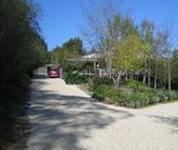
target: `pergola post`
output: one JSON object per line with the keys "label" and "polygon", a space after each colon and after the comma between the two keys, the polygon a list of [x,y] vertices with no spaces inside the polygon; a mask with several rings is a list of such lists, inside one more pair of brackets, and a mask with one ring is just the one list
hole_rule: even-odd
{"label": "pergola post", "polygon": [[93,61],[94,65],[94,74],[96,74],[96,61]]}

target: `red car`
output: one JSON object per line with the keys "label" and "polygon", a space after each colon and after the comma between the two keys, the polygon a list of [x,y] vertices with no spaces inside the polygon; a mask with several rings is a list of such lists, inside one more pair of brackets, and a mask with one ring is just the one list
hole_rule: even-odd
{"label": "red car", "polygon": [[48,67],[48,76],[51,77],[60,77],[60,73],[59,68],[54,68]]}

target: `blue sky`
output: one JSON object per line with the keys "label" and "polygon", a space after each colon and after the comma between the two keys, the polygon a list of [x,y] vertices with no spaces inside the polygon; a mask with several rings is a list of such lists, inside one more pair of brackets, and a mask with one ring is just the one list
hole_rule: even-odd
{"label": "blue sky", "polygon": [[[81,34],[80,27],[82,24],[83,18],[81,14],[81,3],[86,6],[90,0],[32,0],[41,6],[42,10],[42,17],[40,21],[40,25],[42,29],[42,34],[48,46],[49,51],[57,46],[61,46],[65,42],[71,38],[76,37],[82,37]],[[133,17],[136,23],[140,22],[144,19],[148,19],[153,21],[157,24],[161,26],[167,24],[165,23],[173,24],[173,34],[174,44],[177,45],[176,42],[178,43],[178,0],[122,0],[122,4],[124,8],[131,10],[131,14]],[[114,3],[119,4],[121,0],[113,0]],[[94,0],[97,1],[103,1],[101,0]]]}

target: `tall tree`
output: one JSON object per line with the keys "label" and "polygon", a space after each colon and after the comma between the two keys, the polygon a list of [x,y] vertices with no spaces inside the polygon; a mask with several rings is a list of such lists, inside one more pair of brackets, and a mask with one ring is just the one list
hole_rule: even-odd
{"label": "tall tree", "polygon": [[102,56],[105,60],[106,66],[108,73],[111,71],[112,65],[112,61],[115,48],[115,47],[120,39],[121,41],[122,35],[122,28],[123,16],[124,16],[121,12],[116,10],[111,0],[106,0],[99,4],[94,3],[93,2],[91,6],[87,7],[89,9],[85,9],[83,14],[86,21],[86,25],[84,29],[85,30],[82,30],[84,37],[93,45],[95,45],[96,49],[100,51]]}
{"label": "tall tree", "polygon": [[171,63],[172,69],[171,67],[172,75],[172,79],[174,87],[175,90],[175,88],[178,89],[178,49],[175,49],[173,52],[173,54]]}
{"label": "tall tree", "polygon": [[[85,52],[83,48],[83,43],[81,39],[79,38],[72,38],[70,39],[63,44],[62,47],[58,47],[58,46],[54,49],[52,51],[51,58],[51,62],[57,64],[61,65],[64,69],[68,68],[69,66],[69,59],[76,59],[83,55]],[[81,64],[81,63],[76,65],[73,61],[72,66],[73,64],[76,68],[80,66]]]}
{"label": "tall tree", "polygon": [[154,44],[154,40],[155,24],[151,21],[147,20],[143,20],[141,24],[141,35],[143,40],[147,46],[147,54],[146,54],[147,56],[145,60],[145,68],[143,82],[147,81],[146,80],[146,76],[147,74],[148,82],[148,86],[152,85],[151,84],[151,61],[153,58]]}
{"label": "tall tree", "polygon": [[170,28],[166,28],[158,32],[159,48],[161,52],[161,57],[162,55],[163,59],[165,59],[167,63],[166,67],[167,73],[167,77],[168,89],[171,90],[171,59],[172,55],[171,48],[171,30]]}
{"label": "tall tree", "polygon": [[[26,0],[0,0],[0,14],[1,18],[0,21],[0,66],[1,70],[0,79],[0,117],[1,123],[5,125],[5,127],[0,126],[0,134],[2,138],[0,138],[0,149],[3,144],[1,142],[6,140],[5,136],[1,131],[9,131],[11,125],[11,121],[13,120],[15,115],[17,114],[17,110],[22,107],[17,107],[25,101],[22,96],[25,88],[29,85],[30,81],[29,78],[29,74],[34,68],[43,63],[44,57],[47,50],[46,45],[44,41],[41,37],[39,32],[38,19],[38,11],[37,6],[30,1]],[[10,134],[4,133],[8,135]]]}
{"label": "tall tree", "polygon": [[[118,44],[118,45],[114,54],[114,64],[117,69],[121,71],[119,72],[126,75],[127,78],[127,75],[129,72],[138,73],[144,70],[145,51],[145,46],[138,34],[131,34],[131,35]],[[117,80],[120,81],[121,75],[120,73]],[[120,83],[118,81],[117,85],[118,87]]]}
{"label": "tall tree", "polygon": [[68,51],[70,56],[68,56],[72,58],[73,57],[78,57],[82,55],[83,55],[84,51],[83,48],[83,44],[82,40],[79,39],[81,38],[71,38],[71,39],[63,44],[62,49],[64,49],[64,51]]}

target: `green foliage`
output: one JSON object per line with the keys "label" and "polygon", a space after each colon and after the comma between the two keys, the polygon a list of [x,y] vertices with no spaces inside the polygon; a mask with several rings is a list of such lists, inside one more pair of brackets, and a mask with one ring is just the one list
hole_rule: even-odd
{"label": "green foliage", "polygon": [[113,85],[113,80],[111,78],[105,77],[101,77],[95,76],[92,78],[94,85],[94,87],[98,87],[102,85],[111,85],[109,86]]}
{"label": "green foliage", "polygon": [[97,99],[101,101],[104,101],[105,99],[106,98],[110,98],[114,101],[116,101],[117,97],[117,92],[114,90],[113,85],[113,80],[109,78],[105,77],[92,76],[94,77],[90,78],[89,78],[88,82],[91,90],[93,93],[93,95],[92,96]]}
{"label": "green foliage", "polygon": [[144,65],[145,57],[144,59],[145,53],[146,51],[145,46],[138,35],[136,34],[131,34],[131,35],[119,43],[116,49],[114,56],[113,62],[115,67],[121,70],[134,71],[136,72],[141,71],[144,69]]}
{"label": "green foliage", "polygon": [[171,69],[172,73],[172,86],[174,89],[178,89],[178,49],[175,49],[173,52],[172,61],[171,60],[171,65],[172,71]]}
{"label": "green foliage", "polygon": [[79,39],[81,38],[71,38],[70,40],[64,43],[62,47],[64,50],[64,51],[68,51],[70,55],[71,58],[75,58],[82,55],[84,51],[83,50],[83,45],[82,40]]}
{"label": "green foliage", "polygon": [[52,50],[51,61],[52,63],[59,64],[63,66],[67,61],[67,59],[70,59],[77,58],[83,54],[84,53],[82,40],[81,40],[78,38],[71,38],[70,40],[64,43],[62,47],[58,47],[58,46]]}
{"label": "green foliage", "polygon": [[64,69],[64,71],[68,73],[73,71],[78,70],[82,67],[83,64],[81,62],[77,61],[72,61],[76,59],[77,59],[86,52],[83,49],[83,45],[82,40],[81,40],[78,38],[71,38],[70,40],[64,43],[62,47],[57,46],[57,47],[52,50],[51,55],[51,63],[58,64]]}
{"label": "green foliage", "polygon": [[107,98],[110,98],[114,101],[116,102],[116,100],[118,96],[117,97],[118,93],[112,88],[114,87],[107,85],[101,85],[97,87],[94,88],[96,89],[93,89],[93,97],[101,101],[104,101],[106,97]]}
{"label": "green foliage", "polygon": [[152,90],[152,91],[133,92],[129,91],[123,91],[119,93],[119,95],[118,102],[123,106],[129,107],[132,108],[138,108],[146,106],[160,102],[163,102],[170,101],[178,99],[178,92],[174,91],[157,91]]}
{"label": "green foliage", "polygon": [[173,90],[167,91],[162,90],[158,90],[157,94],[159,95],[160,99],[160,101],[169,101],[178,99],[178,92]]}
{"label": "green foliage", "polygon": [[89,76],[84,75],[80,75],[77,73],[70,73],[66,75],[65,78],[65,82],[68,84],[78,84],[87,83],[88,81]]}
{"label": "green foliage", "polygon": [[31,74],[32,70],[45,62],[46,56],[47,47],[44,41],[39,34],[39,28],[37,20],[38,18],[38,12],[36,6],[29,1],[17,0],[2,0],[0,3],[0,12],[1,16],[0,25],[0,63],[0,67],[3,72],[6,72],[0,74],[0,80],[5,83],[8,82],[14,85],[23,87],[29,79],[28,80],[27,74]]}
{"label": "green foliage", "polygon": [[121,104],[121,105],[132,108],[137,108],[145,106],[149,104],[150,104],[150,100],[153,96],[153,93],[149,92],[130,92],[132,91],[127,92],[123,91],[124,92],[120,92],[119,95],[120,98],[122,103]]}
{"label": "green foliage", "polygon": [[127,87],[135,90],[141,91],[146,90],[150,90],[150,88],[144,83],[136,80],[130,79],[128,80],[127,80],[125,84],[126,84]]}
{"label": "green foliage", "polygon": [[126,88],[124,88],[118,91],[114,89],[111,85],[112,84],[96,84],[98,85],[94,87],[96,88],[92,88],[93,96],[95,98],[101,101],[105,101],[106,98],[108,98],[118,103],[118,105],[127,107],[132,108],[138,108],[143,107],[161,102],[165,102],[169,101],[176,100],[178,99],[178,92],[176,91],[172,91],[158,90],[152,89],[141,82],[134,80],[128,80],[126,83]]}
{"label": "green foliage", "polygon": [[[24,103],[24,94],[25,90],[30,83],[29,75],[32,73],[33,69],[44,63],[46,60],[47,52],[47,47],[43,39],[39,33],[38,18],[39,16],[38,7],[31,2],[33,1],[23,0],[0,0],[0,17],[1,15],[0,24],[0,66],[1,70],[0,77],[0,118],[1,122],[0,127],[0,134],[4,128],[5,135],[11,133],[11,137],[13,136],[11,131],[7,129],[13,126],[12,123]],[[0,138],[0,150],[2,145],[1,140],[6,140],[6,138],[1,134],[2,138]]]}

